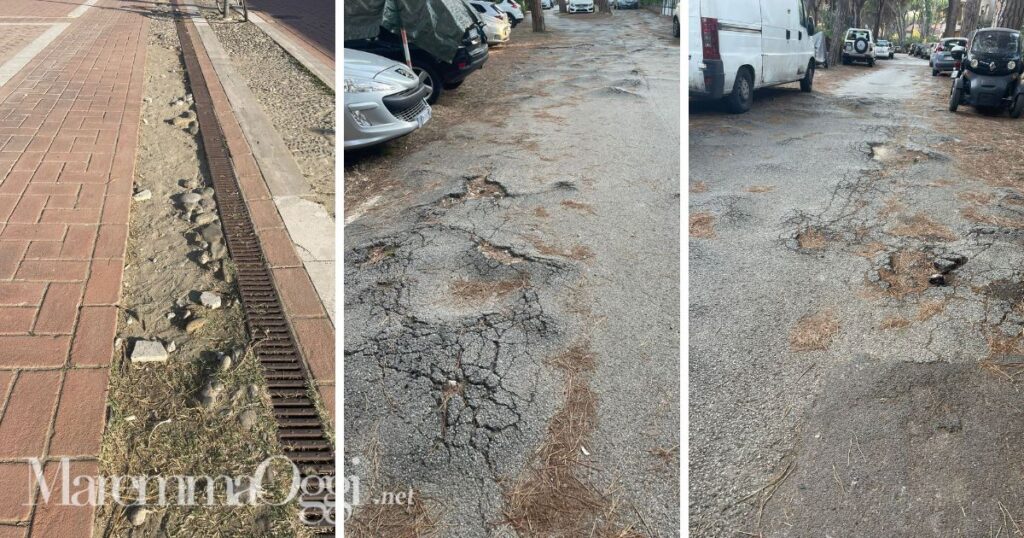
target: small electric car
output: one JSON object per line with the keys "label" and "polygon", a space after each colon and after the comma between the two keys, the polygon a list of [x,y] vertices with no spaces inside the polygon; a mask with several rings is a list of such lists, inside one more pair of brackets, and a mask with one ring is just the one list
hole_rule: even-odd
{"label": "small electric car", "polygon": [[1004,28],[986,28],[975,31],[966,47],[954,47],[950,54],[959,64],[953,81],[949,99],[949,110],[954,113],[960,105],[968,105],[980,109],[997,110],[1008,109],[1011,117],[1018,118],[1024,110],[1024,87],[1019,83],[1023,69],[1020,31]]}

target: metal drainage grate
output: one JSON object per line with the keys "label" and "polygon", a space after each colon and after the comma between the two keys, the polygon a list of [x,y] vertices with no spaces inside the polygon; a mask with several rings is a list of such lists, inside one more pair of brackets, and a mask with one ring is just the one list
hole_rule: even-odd
{"label": "metal drainage grate", "polygon": [[[216,119],[211,98],[191,37],[194,27],[179,17],[176,26],[201,128],[201,136],[213,182],[228,250],[237,270],[237,283],[256,355],[262,366],[278,428],[278,439],[283,448],[283,454],[299,468],[304,479],[313,476],[332,481],[335,475],[334,452],[313,402],[307,394],[308,374],[293,337],[238,184],[222,129]],[[331,512],[329,522],[334,520],[334,498],[324,493],[317,495],[300,495],[303,521],[320,531],[333,534],[334,524],[325,521],[321,507],[326,505]]]}

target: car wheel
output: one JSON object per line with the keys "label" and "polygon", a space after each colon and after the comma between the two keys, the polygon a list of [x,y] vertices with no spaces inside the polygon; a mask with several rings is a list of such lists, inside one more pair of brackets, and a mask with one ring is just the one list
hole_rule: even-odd
{"label": "car wheel", "polygon": [[678,38],[679,38],[681,33],[680,24],[678,18],[674,18],[673,21],[672,33],[673,37]]}
{"label": "car wheel", "polygon": [[962,94],[962,90],[955,85],[955,82],[951,92],[948,108],[950,112],[956,112],[960,103],[961,98]]}
{"label": "car wheel", "polygon": [[414,73],[423,80],[423,83],[430,89],[430,93],[426,101],[432,105],[437,101],[442,93],[443,83],[439,74],[435,68],[427,64],[414,64],[413,69]]}
{"label": "car wheel", "polygon": [[870,67],[874,67],[875,63],[875,60],[873,59],[869,59],[868,62],[868,66]]}
{"label": "car wheel", "polygon": [[1010,117],[1015,119],[1020,117],[1024,109],[1024,95],[1018,95],[1015,99],[1012,107],[1010,110]]}
{"label": "car wheel", "polygon": [[932,69],[932,75],[933,77],[938,76],[939,72],[938,70],[934,69]]}
{"label": "car wheel", "polygon": [[804,78],[800,80],[800,88],[802,92],[812,92],[812,87],[815,68],[815,62],[812,58],[810,61]]}
{"label": "car wheel", "polygon": [[753,83],[751,74],[748,69],[740,69],[737,74],[732,92],[726,99],[729,110],[733,113],[744,113],[750,109],[753,101]]}

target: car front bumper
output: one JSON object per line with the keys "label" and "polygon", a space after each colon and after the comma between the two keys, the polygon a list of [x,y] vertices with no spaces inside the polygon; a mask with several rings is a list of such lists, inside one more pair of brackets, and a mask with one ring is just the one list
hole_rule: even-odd
{"label": "car front bumper", "polygon": [[425,100],[429,94],[427,87],[421,84],[413,88],[387,95],[373,92],[345,95],[344,149],[348,150],[370,146],[409,134],[423,125],[430,119],[432,112]]}
{"label": "car front bumper", "polygon": [[567,7],[568,13],[593,13],[595,9],[595,5],[583,6],[575,6],[570,3]]}

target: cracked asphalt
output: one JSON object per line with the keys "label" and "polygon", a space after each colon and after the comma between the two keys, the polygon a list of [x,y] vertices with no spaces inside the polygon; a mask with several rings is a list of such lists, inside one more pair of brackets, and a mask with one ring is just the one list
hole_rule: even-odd
{"label": "cracked asphalt", "polygon": [[[733,117],[714,104],[690,103],[690,214],[705,213],[701,237],[690,237],[689,425],[690,531],[693,536],[992,536],[1021,534],[1024,521],[1024,410],[1016,381],[1024,362],[1024,271],[1024,199],[1019,168],[1021,122],[963,108],[955,116],[946,110],[949,77],[931,77],[927,62],[898,54],[895,61],[879,61],[875,67],[841,66],[817,73],[815,93],[804,94],[794,85],[759,91],[750,113]],[[931,282],[939,263],[946,272],[943,286]]]}
{"label": "cracked asphalt", "polygon": [[517,530],[507,519],[506,496],[549,435],[549,423],[565,404],[563,373],[550,362],[574,346],[587,349],[596,362],[588,386],[596,397],[596,424],[583,437],[579,467],[573,471],[604,494],[620,527],[643,536],[675,536],[679,527],[679,144],[679,48],[671,33],[671,20],[645,11],[617,12],[612,17],[562,16],[547,11],[548,34],[533,36],[527,23],[516,29],[509,45],[492,50],[487,66],[435,105],[435,119],[419,132],[374,151],[346,154],[345,356],[345,430],[346,474],[360,476],[365,491],[412,488],[437,509],[442,536],[514,536]]}

